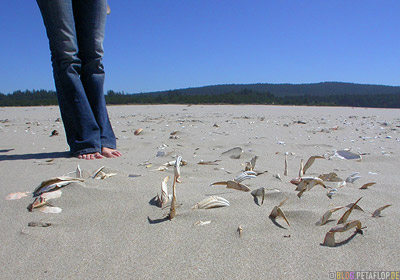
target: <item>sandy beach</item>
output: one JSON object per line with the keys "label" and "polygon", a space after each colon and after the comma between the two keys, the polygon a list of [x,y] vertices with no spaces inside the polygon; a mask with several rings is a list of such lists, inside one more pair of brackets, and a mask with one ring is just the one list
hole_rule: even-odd
{"label": "sandy beach", "polygon": [[[123,158],[86,161],[69,157],[58,107],[0,108],[1,226],[0,239],[2,243],[0,259],[3,268],[0,279],[332,279],[329,274],[339,271],[399,271],[400,238],[399,234],[400,214],[399,200],[400,110],[389,109],[245,105],[241,106],[192,105],[108,106],[119,149],[123,154]],[[26,210],[32,200],[32,192],[42,181],[69,173],[72,177],[79,163],[85,182],[70,184],[62,188],[62,197],[50,201],[53,205],[62,209],[62,213],[52,214]],[[334,172],[344,180],[356,171],[360,178],[338,189],[330,199],[325,188],[316,186],[298,198],[295,185],[289,182],[299,176],[300,162],[316,155],[323,155],[305,172],[308,177]],[[361,197],[359,204],[365,211],[354,210],[348,219],[361,221],[363,234],[354,234],[354,229],[336,235],[337,247],[323,246],[324,237],[348,208],[334,212],[327,224],[320,226],[315,224],[327,210],[354,202]],[[170,208],[163,209],[151,203],[160,190],[163,179],[169,175],[168,191],[172,193],[173,165],[158,171],[163,164],[175,160],[178,155],[188,164],[181,167],[181,183],[177,183],[177,215],[171,222],[166,217]],[[263,187],[269,190],[262,205],[257,204],[250,193],[210,184],[215,182],[231,180],[240,174],[255,155],[259,156],[254,169],[266,172],[243,182],[253,190]],[[212,209],[190,209],[197,203],[211,195],[223,197],[230,202],[230,206]],[[280,217],[274,221],[269,218],[272,209],[288,197],[282,208],[291,226]],[[362,160],[338,158],[334,152],[347,149],[360,156]],[[117,173],[106,179],[92,179],[91,175],[103,165],[105,173]],[[243,151],[237,160],[222,152],[239,146]],[[388,204],[392,205],[382,211],[382,217],[372,217],[373,210]],[[8,194],[28,191],[28,196],[9,200]],[[30,222],[48,222],[49,227],[27,226]],[[285,153],[287,153],[288,175],[284,175]],[[364,190],[358,188],[369,182],[377,183]],[[144,129],[138,136],[133,133],[140,128]],[[198,221],[211,221],[204,225],[197,225]],[[59,135],[49,137],[55,129]],[[216,161],[211,165],[198,162]],[[239,226],[243,229],[240,237],[237,230]],[[334,189],[336,183],[326,182]]]}

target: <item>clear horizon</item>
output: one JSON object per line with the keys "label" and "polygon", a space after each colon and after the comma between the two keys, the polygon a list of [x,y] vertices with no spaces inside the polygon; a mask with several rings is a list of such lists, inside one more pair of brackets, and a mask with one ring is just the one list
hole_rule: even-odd
{"label": "clear horizon", "polygon": [[[397,13],[400,9],[400,1],[393,0],[381,2],[371,1],[306,1],[277,2],[257,0],[232,2],[225,0],[216,2],[208,0],[198,1],[187,0],[170,2],[154,1],[138,1],[122,3],[110,1],[111,13],[107,18],[104,64],[106,71],[105,89],[130,93],[148,92],[228,84],[255,84],[259,83],[282,84],[304,84],[334,81],[349,83],[394,86],[400,86],[400,39],[397,35],[400,22]],[[16,90],[35,89],[54,90],[48,42],[40,13],[35,1],[20,2],[8,1],[3,4],[3,13],[0,22],[3,38],[0,74],[0,93],[11,93]]]}

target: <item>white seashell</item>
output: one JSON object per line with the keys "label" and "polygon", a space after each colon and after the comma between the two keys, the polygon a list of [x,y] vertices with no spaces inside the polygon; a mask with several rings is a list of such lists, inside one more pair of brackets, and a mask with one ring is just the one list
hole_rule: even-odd
{"label": "white seashell", "polygon": [[211,221],[200,221],[202,220],[195,222],[194,225],[201,226],[207,225],[211,223]]}
{"label": "white seashell", "polygon": [[39,211],[44,213],[57,214],[62,212],[62,209],[58,207],[47,206],[43,206],[43,207],[38,208]]}
{"label": "white seashell", "polygon": [[58,189],[71,183],[82,182],[85,180],[78,178],[69,177],[61,176],[63,177],[52,178],[48,180],[42,182],[33,192],[33,197],[38,196],[42,194],[43,193]]}
{"label": "white seashell", "polygon": [[61,190],[58,190],[54,191],[48,192],[41,194],[41,197],[46,199],[48,200],[52,199],[56,199],[60,197],[61,197],[62,193]]}
{"label": "white seashell", "polygon": [[327,192],[327,196],[331,199],[334,194],[336,194],[337,191],[339,191],[335,188],[332,189]]}
{"label": "white seashell", "polygon": [[166,176],[163,181],[161,185],[161,196],[159,196],[159,205],[161,208],[165,206],[169,201],[170,199],[170,195],[169,197],[168,192],[167,183],[169,179],[169,176]]}
{"label": "white seashell", "polygon": [[174,172],[175,180],[176,182],[180,182],[179,178],[180,178],[181,175],[180,170],[180,169],[182,158],[183,157],[179,156],[176,159],[176,161],[174,167]]}
{"label": "white seashell", "polygon": [[76,174],[76,178],[82,178],[82,171],[79,164],[78,164],[75,174]]}
{"label": "white seashell", "polygon": [[280,180],[281,182],[282,180],[280,174],[278,173],[279,174],[274,174],[273,177]]}
{"label": "white seashell", "polygon": [[305,160],[301,159],[299,173],[299,177],[302,177],[304,174],[304,161]]}
{"label": "white seashell", "polygon": [[98,170],[95,171],[91,178],[93,179],[97,177],[99,173],[103,170],[105,166],[100,167]]}
{"label": "white seashell", "polygon": [[225,199],[221,197],[215,196],[210,196],[201,201],[192,207],[192,209],[207,209],[221,207],[230,206],[230,202]]}
{"label": "white seashell", "polygon": [[239,183],[243,182],[244,180],[256,178],[256,175],[257,173],[253,171],[245,171],[243,172],[235,178],[233,180]]}

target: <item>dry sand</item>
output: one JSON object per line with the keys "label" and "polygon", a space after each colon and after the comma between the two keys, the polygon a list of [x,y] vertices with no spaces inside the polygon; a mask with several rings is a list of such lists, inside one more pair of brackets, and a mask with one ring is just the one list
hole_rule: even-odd
{"label": "dry sand", "polygon": [[[399,270],[400,239],[399,235],[400,213],[399,201],[400,111],[388,109],[274,106],[194,106],[176,105],[144,106],[110,106],[108,110],[123,158],[87,161],[69,158],[62,123],[56,121],[60,114],[57,107],[0,108],[0,156],[1,178],[0,184],[1,206],[1,279],[302,279],[329,279],[329,272]],[[5,200],[8,193],[33,191],[40,182],[75,170],[79,163],[86,177],[104,164],[106,172],[117,172],[116,176],[104,180],[86,179],[83,184],[71,184],[63,188],[61,197],[52,203],[63,210],[60,214],[45,214],[38,211],[28,212],[26,208],[33,200],[30,195],[18,200]],[[342,178],[359,171],[361,178],[341,189],[330,200],[326,195],[326,190],[318,186],[307,192],[299,199],[290,180],[298,176],[300,161],[314,155],[321,155],[348,148],[364,154],[361,161],[338,159],[317,159],[306,175],[314,176],[334,171]],[[152,171],[162,164],[175,159],[178,154],[189,163],[181,168],[182,182],[177,185],[177,200],[180,205],[175,220],[164,221],[168,209],[161,209],[149,203],[159,191],[164,176],[173,176],[173,166],[165,171]],[[327,209],[353,202],[363,196],[359,204],[367,212],[353,211],[349,220],[360,219],[364,228],[364,234],[353,235],[353,230],[337,234],[338,247],[321,246],[326,232],[335,225],[345,210],[335,211],[330,222],[322,227],[314,225]],[[263,205],[256,205],[251,194],[209,185],[216,181],[229,180],[237,176],[254,155],[259,155],[255,168],[269,172],[245,182],[252,190],[261,187],[278,188],[281,192],[267,197]],[[218,195],[230,201],[231,207],[204,210],[191,210],[192,206],[209,195]],[[280,218],[275,225],[268,217],[273,207],[286,197],[290,198],[283,207],[291,226],[289,228]],[[241,147],[244,152],[238,160],[220,154],[234,147]],[[371,218],[371,212],[386,204],[393,205],[384,210],[381,218]],[[28,227],[30,221],[51,222],[50,227]],[[285,152],[288,152],[289,174],[283,177]],[[198,165],[199,160],[210,161],[221,159],[218,165]],[[360,190],[359,186],[372,181],[377,183],[366,190]],[[212,222],[203,226],[193,225],[199,220]],[[169,139],[170,133],[176,130],[179,139]],[[141,127],[144,131],[136,137],[133,132]],[[239,224],[244,230],[240,238],[237,230]],[[49,137],[53,130],[59,131],[59,136]],[[282,176],[282,182],[272,176],[278,173]],[[165,152],[165,156],[156,157],[157,152]],[[172,179],[168,184],[171,193]]]}

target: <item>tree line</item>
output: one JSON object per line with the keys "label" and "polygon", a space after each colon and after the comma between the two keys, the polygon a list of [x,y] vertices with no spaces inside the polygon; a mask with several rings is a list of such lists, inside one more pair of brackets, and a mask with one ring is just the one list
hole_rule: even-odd
{"label": "tree line", "polygon": [[[161,94],[151,94],[147,93],[137,94],[127,94],[110,90],[105,97],[107,104],[121,105],[126,104],[255,104],[296,105],[319,106],[340,106],[363,107],[388,108],[400,108],[400,94],[338,94],[319,96],[306,94],[293,96],[276,96],[268,91],[262,92],[249,89],[242,89],[238,91],[230,91],[218,94],[187,94],[183,93],[179,90],[166,91]],[[16,91],[11,94],[0,94],[0,106],[32,106],[57,105],[57,97],[56,92],[45,90],[27,90],[23,91]]]}

